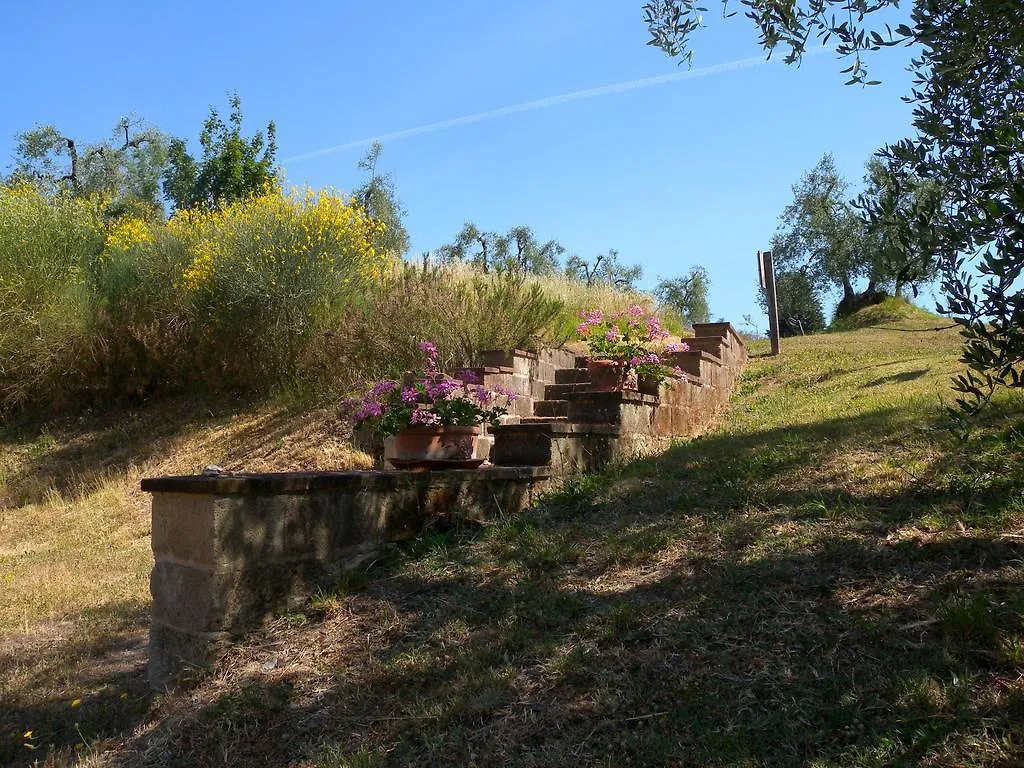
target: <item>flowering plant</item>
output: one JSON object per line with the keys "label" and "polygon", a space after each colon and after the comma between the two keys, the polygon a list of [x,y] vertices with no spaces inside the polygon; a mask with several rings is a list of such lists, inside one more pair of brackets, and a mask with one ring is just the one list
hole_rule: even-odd
{"label": "flowering plant", "polygon": [[685,378],[685,374],[680,367],[667,365],[662,356],[669,353],[689,351],[687,343],[665,343],[670,334],[662,328],[658,317],[652,313],[647,313],[640,305],[634,305],[627,310],[607,315],[600,309],[581,311],[580,317],[582,321],[576,332],[587,344],[590,357],[617,362],[627,370],[634,369],[638,375],[652,380],[659,384],[667,378]]}
{"label": "flowering plant", "polygon": [[474,372],[465,370],[456,378],[440,373],[437,364],[438,349],[432,342],[424,342],[419,345],[425,357],[425,367],[408,375],[405,381],[383,380],[376,382],[361,398],[347,401],[346,404],[356,424],[369,423],[376,432],[384,436],[394,435],[410,426],[475,426],[486,423],[497,427],[501,416],[507,413],[507,404],[517,396],[499,385],[489,389],[483,386]]}

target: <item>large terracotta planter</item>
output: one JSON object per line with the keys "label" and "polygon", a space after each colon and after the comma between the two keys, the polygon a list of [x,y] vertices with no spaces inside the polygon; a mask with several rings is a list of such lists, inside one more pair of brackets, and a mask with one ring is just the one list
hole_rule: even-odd
{"label": "large terracotta planter", "polygon": [[630,390],[634,391],[638,389],[637,373],[634,369],[619,361],[598,359],[588,359],[587,366],[591,391],[605,392]]}
{"label": "large terracotta planter", "polygon": [[480,426],[463,427],[459,426],[410,426],[399,432],[395,437],[394,445],[395,455],[391,462],[394,466],[402,468],[468,468],[478,466],[483,460],[473,459],[476,440],[480,433]]}

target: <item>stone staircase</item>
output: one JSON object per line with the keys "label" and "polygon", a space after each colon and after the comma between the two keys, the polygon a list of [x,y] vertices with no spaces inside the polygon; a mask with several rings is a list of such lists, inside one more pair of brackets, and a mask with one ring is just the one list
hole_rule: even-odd
{"label": "stone staircase", "polygon": [[[494,466],[547,466],[558,476],[594,470],[610,462],[648,455],[666,449],[674,439],[696,435],[708,428],[728,399],[734,382],[746,360],[748,354],[742,340],[729,323],[695,325],[695,338],[686,340],[691,349],[668,356],[669,365],[678,365],[687,375],[686,380],[664,383],[658,392],[595,392],[588,377],[586,356],[570,356],[563,351],[545,351],[537,355],[516,350],[499,360],[495,352],[489,362],[501,364],[477,369],[487,386],[502,385],[524,394],[515,409],[494,432],[489,459]],[[515,381],[517,375],[528,381]]]}

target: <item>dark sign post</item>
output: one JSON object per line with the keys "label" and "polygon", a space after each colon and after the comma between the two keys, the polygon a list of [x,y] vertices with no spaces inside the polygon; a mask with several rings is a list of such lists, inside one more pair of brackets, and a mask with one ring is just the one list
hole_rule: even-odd
{"label": "dark sign post", "polygon": [[780,340],[773,257],[771,251],[758,251],[758,265],[761,289],[765,292],[769,323],[769,333],[771,344],[771,355],[778,355],[780,351]]}

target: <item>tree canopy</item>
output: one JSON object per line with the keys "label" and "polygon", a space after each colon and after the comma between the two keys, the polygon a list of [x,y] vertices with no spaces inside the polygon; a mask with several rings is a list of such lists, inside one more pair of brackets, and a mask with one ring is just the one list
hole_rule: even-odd
{"label": "tree canopy", "polygon": [[384,147],[378,142],[374,142],[368,152],[359,162],[359,169],[369,172],[369,177],[361,186],[354,190],[353,195],[371,218],[384,224],[384,231],[377,236],[376,247],[378,251],[386,252],[399,257],[403,256],[409,251],[409,236],[403,222],[403,217],[406,212],[399,200],[393,178],[391,173],[379,173],[377,166]]}
{"label": "tree canopy", "polygon": [[606,253],[597,255],[593,260],[586,260],[574,254],[567,259],[565,267],[565,274],[572,279],[578,280],[589,285],[604,283],[626,290],[636,290],[636,284],[643,276],[642,266],[638,264],[630,265],[622,264],[617,249],[609,249]]}
{"label": "tree canopy", "polygon": [[265,132],[259,131],[250,138],[243,137],[241,100],[236,92],[228,100],[231,109],[227,123],[221,118],[216,108],[212,106],[198,138],[203,151],[199,161],[188,153],[185,141],[173,138],[169,145],[169,165],[163,177],[163,191],[178,210],[195,206],[216,207],[223,203],[237,201],[262,191],[277,181],[278,176],[275,164],[276,146],[276,126],[271,120]]}
{"label": "tree canopy", "polygon": [[96,142],[85,142],[70,136],[53,125],[41,125],[17,135],[11,178],[32,181],[49,194],[63,188],[77,196],[96,194],[108,199],[107,213],[114,216],[129,212],[145,217],[160,216],[165,209],[160,191],[160,179],[168,160],[168,138],[156,128],[135,117],[124,117],[114,127],[110,138]]}
{"label": "tree canopy", "polygon": [[[915,83],[907,99],[913,106],[915,135],[888,147],[879,154],[896,178],[906,176],[933,183],[942,190],[942,220],[929,235],[911,219],[892,232],[894,240],[904,239],[908,247],[929,242],[937,254],[944,300],[937,308],[960,323],[968,372],[955,380],[963,411],[973,412],[984,404],[998,385],[1024,387],[1024,291],[1019,282],[1024,271],[1024,4],[1017,0],[915,0],[909,22],[893,29],[880,22],[871,28],[881,10],[898,5],[898,0],[737,0],[755,27],[760,45],[771,55],[778,48],[786,49],[785,61],[797,62],[811,43],[835,41],[835,50],[847,59],[848,83],[872,84],[862,54],[898,44],[917,45],[917,52],[910,65]],[[692,58],[690,38],[702,24],[703,8],[694,0],[652,0],[643,5],[651,45],[687,62]],[[893,196],[885,196],[868,210],[872,221],[885,220]]]}
{"label": "tree canopy", "polygon": [[707,298],[710,283],[706,269],[698,265],[693,267],[683,276],[661,280],[654,288],[654,295],[662,305],[677,311],[685,323],[692,327],[694,323],[708,323],[710,318],[710,311]]}
{"label": "tree canopy", "polygon": [[455,240],[439,249],[440,258],[447,263],[466,262],[485,273],[496,271],[543,275],[551,274],[557,271],[560,256],[565,250],[555,239],[540,243],[531,229],[526,226],[515,226],[505,234],[482,230],[471,222],[466,222]]}

